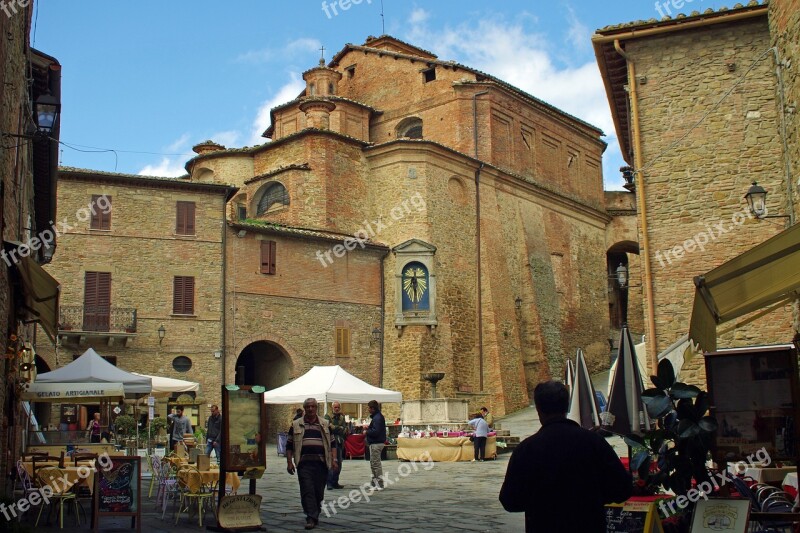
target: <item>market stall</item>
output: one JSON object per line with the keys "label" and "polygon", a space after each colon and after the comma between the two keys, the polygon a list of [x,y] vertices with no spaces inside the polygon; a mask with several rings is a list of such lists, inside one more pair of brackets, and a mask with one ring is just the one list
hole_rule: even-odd
{"label": "market stall", "polygon": [[[471,461],[474,457],[474,449],[473,442],[466,435],[457,437],[436,437],[414,438],[397,437],[397,456],[400,460],[425,462],[431,460],[439,462]],[[485,457],[493,459],[497,457],[496,444],[496,436],[488,436],[486,444]]]}

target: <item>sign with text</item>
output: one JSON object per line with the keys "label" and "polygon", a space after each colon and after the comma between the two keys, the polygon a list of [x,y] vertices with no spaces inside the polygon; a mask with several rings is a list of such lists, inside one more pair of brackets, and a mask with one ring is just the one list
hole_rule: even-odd
{"label": "sign with text", "polygon": [[218,519],[220,527],[227,529],[236,529],[260,527],[262,524],[260,514],[260,507],[262,496],[253,494],[248,494],[244,495],[238,495],[224,496],[219,504]]}
{"label": "sign with text", "polygon": [[629,501],[619,504],[609,504],[605,506],[606,528],[607,533],[635,532],[652,533],[663,533],[663,529],[654,502]]}
{"label": "sign with text", "polygon": [[98,531],[99,519],[104,516],[131,516],[136,523],[137,531],[140,531],[141,514],[140,496],[141,490],[141,456],[105,456],[102,460],[98,459],[96,464],[95,485],[93,496],[94,516],[94,531]]}
{"label": "sign with text", "polygon": [[227,472],[242,472],[255,467],[266,467],[265,439],[261,438],[266,429],[266,409],[261,392],[253,392],[250,387],[229,385],[222,388],[223,420],[222,461],[222,469]]}

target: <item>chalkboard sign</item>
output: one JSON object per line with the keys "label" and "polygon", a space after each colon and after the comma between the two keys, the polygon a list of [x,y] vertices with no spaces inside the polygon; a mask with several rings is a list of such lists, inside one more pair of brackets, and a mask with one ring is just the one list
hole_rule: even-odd
{"label": "chalkboard sign", "polygon": [[654,502],[645,502],[629,501],[621,504],[610,504],[605,506],[606,530],[607,533],[663,533],[663,531]]}
{"label": "chalkboard sign", "polygon": [[93,493],[94,519],[94,531],[98,531],[99,525],[99,518],[103,516],[131,516],[137,530],[140,531],[141,460],[140,456],[113,456],[103,455],[97,459],[96,464],[95,484]]}

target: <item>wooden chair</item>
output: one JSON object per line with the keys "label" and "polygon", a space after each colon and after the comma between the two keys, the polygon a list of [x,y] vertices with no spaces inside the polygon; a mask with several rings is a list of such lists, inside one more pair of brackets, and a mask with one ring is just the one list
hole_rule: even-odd
{"label": "wooden chair", "polygon": [[54,466],[53,463],[56,463],[57,467],[62,468],[64,467],[64,457],[63,455],[59,457],[47,455],[39,455],[32,458],[32,470],[33,478],[38,480],[37,474],[38,470],[42,468]]}
{"label": "wooden chair", "polygon": [[[79,508],[76,493],[71,490],[72,487],[68,487],[64,486],[64,469],[52,466],[42,466],[37,473],[37,477],[40,489],[49,486],[51,493],[48,497],[50,507],[58,501],[59,509],[59,525],[63,530],[63,525],[64,503],[70,501],[74,502],[77,525],[80,526],[80,519]],[[37,528],[44,507],[44,503],[40,508],[35,525]]]}
{"label": "wooden chair", "polygon": [[211,489],[210,484],[203,482],[202,476],[195,466],[188,465],[181,467],[177,474],[177,481],[180,494],[180,499],[175,523],[177,524],[183,510],[187,512],[187,517],[195,501],[197,502],[198,517],[200,528],[203,524],[203,506],[207,503],[211,504],[212,511],[216,514],[214,503],[214,493]]}
{"label": "wooden chair", "polygon": [[89,452],[75,452],[72,456],[73,466],[79,466],[79,461],[92,461],[94,466],[94,461],[98,458],[98,454]]}

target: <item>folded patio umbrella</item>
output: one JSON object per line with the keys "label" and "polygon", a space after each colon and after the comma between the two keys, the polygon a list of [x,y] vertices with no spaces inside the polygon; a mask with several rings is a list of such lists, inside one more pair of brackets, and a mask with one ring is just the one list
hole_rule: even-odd
{"label": "folded patio umbrella", "polygon": [[606,410],[601,417],[603,421],[603,427],[621,435],[625,435],[633,433],[639,434],[644,430],[650,430],[650,422],[642,398],[643,386],[642,377],[637,364],[633,341],[627,326],[623,325],[620,335],[619,351],[615,369],[610,378],[611,387],[609,393]]}
{"label": "folded patio umbrella", "polygon": [[585,360],[582,350],[578,349],[576,357],[574,380],[570,393],[570,404],[567,417],[576,422],[586,429],[590,429],[600,425],[599,411],[596,400],[595,391]]}
{"label": "folded patio umbrella", "polygon": [[574,366],[571,360],[567,359],[565,364],[564,373],[564,382],[571,395],[572,387],[574,382],[575,370]]}

